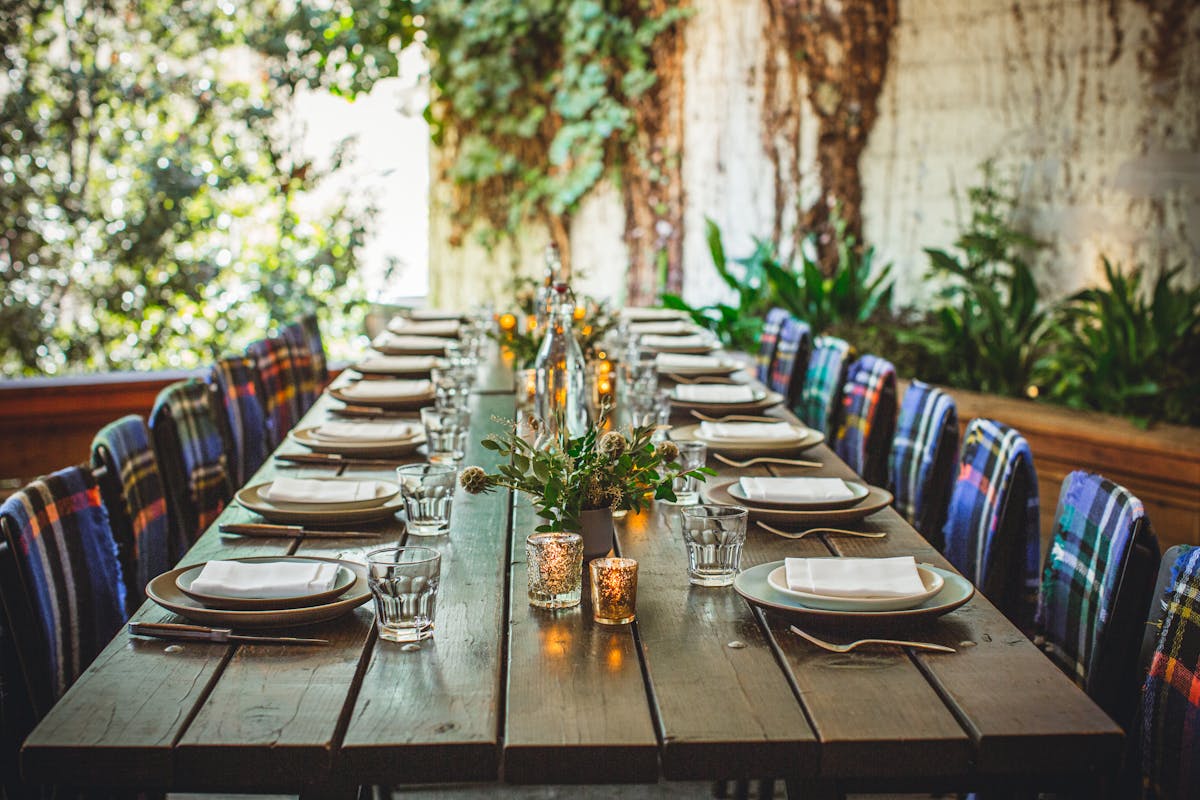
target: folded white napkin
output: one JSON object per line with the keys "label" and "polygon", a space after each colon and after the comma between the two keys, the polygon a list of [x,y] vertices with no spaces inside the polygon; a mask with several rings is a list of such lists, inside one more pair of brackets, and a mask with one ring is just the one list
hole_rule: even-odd
{"label": "folded white napkin", "polygon": [[834,597],[905,597],[923,593],[925,589],[912,556],[887,558],[785,558],[787,585],[791,590]]}
{"label": "folded white napkin", "polygon": [[260,490],[259,494],[271,501],[318,504],[325,503],[341,503],[368,500],[388,494],[389,487],[377,481],[368,480],[362,481],[288,478],[277,478],[269,485]]}
{"label": "folded white napkin", "polygon": [[722,423],[700,422],[700,434],[704,439],[715,440],[794,440],[799,438],[795,429],[792,425],[783,422],[775,423]]}
{"label": "folded white napkin", "polygon": [[694,333],[698,331],[697,327],[693,322],[682,320],[635,322],[630,324],[630,331],[635,334],[664,335],[676,337],[682,335]]}
{"label": "folded white napkin", "polygon": [[748,499],[781,502],[805,502],[826,500],[831,502],[851,499],[855,495],[842,479],[810,477],[789,478],[779,477],[741,477],[740,482],[742,491]]}
{"label": "folded white napkin", "polygon": [[627,307],[620,310],[620,314],[625,318],[629,320],[665,320],[687,318],[687,312],[675,309],[636,307]]}
{"label": "folded white napkin", "polygon": [[408,314],[411,319],[417,321],[422,321],[437,320],[441,321],[448,320],[458,321],[461,315],[457,312],[444,310],[432,309],[410,309]]}
{"label": "folded white napkin", "polygon": [[711,347],[712,341],[701,333],[685,336],[644,335],[639,338],[640,345],[644,348],[651,350],[692,349],[697,349]]}
{"label": "folded white napkin", "polygon": [[419,429],[418,426],[401,422],[361,421],[329,421],[322,424],[313,431],[313,436],[319,440],[333,442],[362,442],[387,441],[411,439]]}
{"label": "folded white napkin", "polygon": [[437,350],[444,349],[446,343],[453,340],[449,338],[420,335],[401,335],[385,330],[378,335],[372,342],[372,347],[378,350],[416,351]]}
{"label": "folded white napkin", "polygon": [[317,562],[272,562],[250,563],[230,561],[208,561],[191,584],[191,590],[201,594],[235,597],[262,598],[297,597],[329,590],[334,586],[339,568],[338,564]]}
{"label": "folded white napkin", "polygon": [[681,370],[719,369],[728,365],[721,357],[702,355],[686,354],[660,353],[655,356],[657,370],[665,372]]}
{"label": "folded white napkin", "polygon": [[731,404],[752,402],[755,398],[753,387],[747,385],[703,384],[685,385],[675,386],[674,397],[679,400],[687,402],[708,403],[727,403]]}
{"label": "folded white napkin", "polygon": [[349,384],[340,390],[342,395],[353,399],[376,400],[415,398],[430,396],[433,392],[433,386],[430,380],[400,380],[364,380]]}
{"label": "folded white napkin", "polygon": [[416,320],[399,317],[395,317],[388,323],[387,330],[397,335],[417,335],[443,337],[456,337],[460,329],[460,323],[456,320]]}
{"label": "folded white napkin", "polygon": [[375,355],[365,357],[355,364],[353,368],[363,372],[379,371],[384,372],[417,372],[430,370],[437,364],[437,358],[433,356],[398,356]]}

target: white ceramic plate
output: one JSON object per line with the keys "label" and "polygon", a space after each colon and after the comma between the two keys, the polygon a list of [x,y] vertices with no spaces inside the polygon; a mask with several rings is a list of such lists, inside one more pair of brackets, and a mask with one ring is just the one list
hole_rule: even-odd
{"label": "white ceramic plate", "polygon": [[783,395],[772,391],[759,389],[755,395],[756,399],[750,402],[736,403],[704,403],[680,400],[673,396],[669,399],[673,407],[681,409],[693,409],[712,416],[720,416],[728,414],[755,414],[778,405],[784,401]]}
{"label": "white ceramic plate", "polygon": [[[329,502],[300,502],[271,499],[262,492],[273,484],[269,481],[258,485],[260,499],[282,510],[297,511],[350,511],[374,508],[385,504],[401,492],[399,485],[389,481],[378,480],[372,481],[383,486],[384,491],[369,499]],[[333,482],[351,482],[358,483],[361,479],[331,477],[312,479]]]}
{"label": "white ceramic plate", "polygon": [[845,507],[804,510],[791,508],[779,508],[735,499],[728,491],[728,487],[737,481],[729,480],[715,483],[702,484],[701,492],[706,502],[727,505],[739,505],[747,508],[752,519],[784,525],[807,525],[839,523],[855,521],[871,515],[890,505],[893,500],[892,494],[883,488],[870,486],[868,495],[858,503]]}
{"label": "white ceramic plate", "polygon": [[432,388],[425,394],[408,396],[400,395],[389,397],[359,397],[352,394],[346,394],[343,388],[329,388],[328,393],[334,398],[350,405],[367,406],[388,409],[418,409],[432,404],[436,396],[435,392]]}
{"label": "white ceramic plate", "polygon": [[712,439],[702,435],[700,425],[695,424],[672,428],[671,438],[678,440],[694,440],[703,442],[713,451],[730,454],[760,455],[765,454],[797,453],[815,446],[824,441],[824,436],[820,432],[802,426],[792,425],[797,435],[793,438],[767,439],[760,438],[744,439]]}
{"label": "white ceramic plate", "polygon": [[369,356],[352,365],[351,369],[363,375],[378,375],[412,377],[419,377],[428,376],[436,365],[437,361],[436,356]]}
{"label": "white ceramic plate", "polygon": [[[180,591],[210,608],[233,610],[270,610],[303,608],[330,602],[347,591],[357,579],[356,573],[344,566],[339,566],[333,586],[328,590],[290,597],[249,597],[205,594],[193,591],[191,585],[206,565],[200,564],[188,569],[176,576],[175,582]],[[268,563],[323,560],[300,557],[269,556],[231,559],[227,560],[251,563]]]}
{"label": "white ceramic plate", "polygon": [[318,439],[315,435],[316,427],[311,427],[289,431],[288,438],[316,452],[353,456],[401,456],[411,454],[421,445],[425,443],[424,433],[418,429],[411,438],[381,441],[344,441],[334,442]]}
{"label": "white ceramic plate", "polygon": [[258,493],[264,483],[242,488],[235,495],[236,501],[245,508],[262,516],[269,521],[290,524],[318,523],[322,525],[334,527],[363,524],[393,518],[396,513],[404,509],[404,500],[398,493],[382,505],[362,509],[338,510],[321,509],[311,510],[300,510],[284,508],[270,502]]}
{"label": "white ceramic plate", "polygon": [[863,484],[852,481],[843,481],[852,493],[849,498],[832,500],[783,501],[748,497],[743,490],[739,480],[730,484],[727,490],[729,495],[742,504],[753,504],[759,506],[784,509],[805,510],[839,509],[854,505],[865,499],[869,493],[869,488]]}
{"label": "white ceramic plate", "polygon": [[940,592],[944,584],[944,578],[927,565],[917,565],[917,571],[926,589],[921,593],[900,597],[837,597],[804,592],[791,589],[787,585],[785,565],[781,565],[767,574],[767,581],[771,587],[782,593],[794,598],[807,607],[828,610],[853,612],[868,611],[894,611],[914,608]]}

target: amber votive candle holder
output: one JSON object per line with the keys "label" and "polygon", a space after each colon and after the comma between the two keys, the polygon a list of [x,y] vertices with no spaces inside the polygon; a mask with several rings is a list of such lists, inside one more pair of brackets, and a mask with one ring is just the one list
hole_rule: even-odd
{"label": "amber votive candle holder", "polygon": [[528,600],[531,605],[546,608],[568,608],[580,605],[582,593],[583,540],[581,534],[549,532],[533,534],[527,537],[526,546],[528,590]]}
{"label": "amber votive candle holder", "polygon": [[594,620],[600,624],[618,625],[632,622],[635,618],[638,561],[628,558],[606,557],[592,560],[589,564],[591,583],[591,596]]}

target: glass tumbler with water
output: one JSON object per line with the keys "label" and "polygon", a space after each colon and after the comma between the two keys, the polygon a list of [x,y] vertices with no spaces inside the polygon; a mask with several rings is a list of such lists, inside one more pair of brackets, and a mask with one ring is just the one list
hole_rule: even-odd
{"label": "glass tumbler with water", "polygon": [[451,510],[456,481],[456,468],[446,464],[411,464],[396,468],[397,476],[406,509],[408,534],[416,536],[430,536],[448,533],[450,528]]}
{"label": "glass tumbler with water", "polygon": [[[679,452],[678,461],[681,473],[706,466],[707,446],[702,442],[689,440],[675,442]],[[697,503],[700,498],[700,480],[695,477],[682,477],[673,479],[672,488],[676,496],[675,505],[689,505]]]}
{"label": "glass tumbler with water", "polygon": [[688,557],[688,575],[691,584],[702,586],[727,586],[732,584],[740,569],[740,557],[746,534],[748,514],[747,509],[739,506],[713,505],[698,505],[681,508],[682,534]]}
{"label": "glass tumbler with water", "polygon": [[368,581],[374,600],[380,639],[397,642],[416,642],[432,636],[440,576],[440,553],[427,547],[397,547],[372,551],[367,555]]}
{"label": "glass tumbler with water", "polygon": [[420,410],[420,414],[426,440],[427,457],[431,463],[455,465],[463,459],[465,454],[470,417],[468,411],[456,409],[439,409],[426,407]]}

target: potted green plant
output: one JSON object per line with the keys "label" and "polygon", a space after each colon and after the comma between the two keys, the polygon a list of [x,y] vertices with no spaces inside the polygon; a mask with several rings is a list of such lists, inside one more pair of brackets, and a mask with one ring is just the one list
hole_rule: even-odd
{"label": "potted green plant", "polygon": [[609,411],[603,407],[598,421],[581,436],[571,438],[562,424],[554,432],[538,419],[529,417],[521,426],[513,422],[505,433],[489,435],[481,445],[510,459],[492,474],[475,465],[465,468],[460,475],[460,484],[471,494],[487,493],[501,486],[530,495],[543,522],[536,532],[563,531],[577,532],[583,535],[585,558],[607,554],[613,543],[613,510],[642,511],[652,498],[674,501],[673,479],[692,476],[702,480],[716,472],[706,467],[680,472],[677,446],[671,441],[651,442],[654,426],[640,426],[624,431],[608,428]]}

